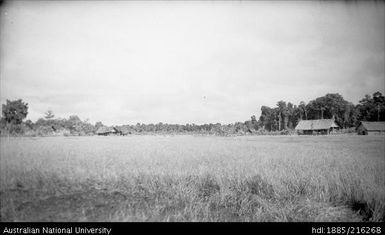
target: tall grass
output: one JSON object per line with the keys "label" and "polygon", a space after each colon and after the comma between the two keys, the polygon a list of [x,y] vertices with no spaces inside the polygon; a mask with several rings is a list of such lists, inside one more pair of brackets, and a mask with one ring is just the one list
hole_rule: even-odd
{"label": "tall grass", "polygon": [[248,137],[138,136],[116,137],[93,137],[2,138],[0,157],[0,221],[385,221],[385,156],[384,136],[286,136],[274,137],[258,136]]}

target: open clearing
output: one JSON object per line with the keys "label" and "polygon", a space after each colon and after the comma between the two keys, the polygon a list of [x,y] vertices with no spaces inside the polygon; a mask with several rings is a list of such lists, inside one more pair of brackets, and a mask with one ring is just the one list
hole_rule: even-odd
{"label": "open clearing", "polygon": [[117,136],[105,137],[84,137],[1,138],[0,167],[0,221],[7,221],[385,221],[385,136],[266,136],[228,137],[184,136]]}

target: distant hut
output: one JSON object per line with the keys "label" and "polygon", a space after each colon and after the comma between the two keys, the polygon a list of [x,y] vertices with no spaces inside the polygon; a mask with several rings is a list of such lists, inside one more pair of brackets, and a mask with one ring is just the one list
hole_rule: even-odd
{"label": "distant hut", "polygon": [[103,126],[99,128],[96,132],[97,135],[102,135],[106,136],[109,135],[114,135],[119,134],[119,132],[116,128],[112,127],[109,127]]}
{"label": "distant hut", "polygon": [[357,128],[356,129],[358,134],[361,135],[372,135],[381,134],[385,134],[385,122],[375,122],[361,121]]}
{"label": "distant hut", "polygon": [[320,119],[316,120],[300,120],[298,124],[295,129],[299,134],[328,134],[339,128],[334,119]]}
{"label": "distant hut", "polygon": [[132,134],[132,132],[130,128],[125,126],[124,126],[120,128],[121,134],[124,135]]}
{"label": "distant hut", "polygon": [[129,134],[133,134],[132,133],[129,127],[125,126],[119,126],[121,127],[116,126],[118,127],[114,127],[117,131],[119,134],[124,136]]}

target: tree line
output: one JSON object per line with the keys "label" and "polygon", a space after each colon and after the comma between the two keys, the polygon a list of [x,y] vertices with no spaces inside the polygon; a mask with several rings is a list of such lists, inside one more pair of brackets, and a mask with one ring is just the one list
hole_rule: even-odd
{"label": "tree line", "polygon": [[[334,118],[337,124],[342,128],[349,128],[357,126],[360,121],[385,121],[385,97],[379,92],[375,92],[372,96],[366,95],[357,105],[345,100],[339,93],[329,94],[317,98],[306,103],[302,101],[297,105],[282,100],[277,102],[276,107],[261,106],[261,114],[258,120],[255,115],[251,116],[250,120],[229,124],[213,123],[200,125],[194,124],[169,124],[165,123],[149,124],[138,123],[135,125],[127,125],[115,126],[115,128],[126,131],[126,133],[136,134],[157,133],[188,133],[222,135],[245,134],[249,133],[260,134],[287,134],[294,129],[300,120],[327,119]],[[0,130],[2,135],[22,135],[33,136],[56,135],[95,135],[98,129],[105,126],[101,121],[94,124],[89,123],[88,120],[82,120],[76,115],[69,116],[68,118],[55,118],[53,111],[49,110],[45,113],[44,117],[40,118],[35,122],[28,120],[24,121],[28,114],[28,104],[19,99],[14,101],[7,100],[2,106],[2,116],[0,122]]]}
{"label": "tree line", "polygon": [[282,101],[278,101],[277,106],[272,108],[265,106],[261,106],[261,115],[259,119],[259,126],[269,131],[292,129],[298,124],[299,120],[329,119],[334,118],[337,124],[342,128],[346,128],[355,127],[361,121],[385,121],[385,97],[379,92],[375,92],[373,96],[367,95],[356,105],[346,100],[338,93],[328,94],[310,101],[307,104],[303,101],[296,105],[289,102]]}

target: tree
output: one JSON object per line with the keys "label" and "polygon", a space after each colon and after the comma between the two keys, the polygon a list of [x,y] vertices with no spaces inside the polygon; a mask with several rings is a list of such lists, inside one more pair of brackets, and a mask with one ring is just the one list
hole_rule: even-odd
{"label": "tree", "polygon": [[278,130],[281,130],[282,128],[282,120],[284,125],[284,129],[287,129],[288,116],[288,112],[286,102],[285,102],[281,100],[281,101],[278,102],[277,105],[279,113],[278,112],[279,125]]}
{"label": "tree", "polygon": [[254,129],[255,130],[257,130],[258,129],[257,124],[256,118],[255,115],[252,115],[251,118],[251,120],[248,120],[243,123],[246,125],[247,129],[248,132],[252,133]]}
{"label": "tree", "polygon": [[253,115],[251,117],[251,124],[253,129],[258,130],[258,120],[257,122],[256,117],[257,116]]}
{"label": "tree", "polygon": [[274,121],[275,119],[275,114],[274,110],[267,106],[262,106],[261,109],[261,115],[259,121],[260,119],[261,126],[265,129],[269,131],[273,130],[273,129],[275,125]]}
{"label": "tree", "polygon": [[[331,94],[329,93],[324,96],[316,98],[315,100],[310,101],[306,107],[308,114],[308,119],[322,119],[320,118],[330,119],[334,116],[336,121],[338,125],[346,127],[353,125],[351,116],[353,115],[352,108],[353,104],[345,100],[341,95],[337,93]],[[346,121],[344,117],[349,117]]]}
{"label": "tree", "polygon": [[[303,101],[297,106],[289,102],[287,103],[282,100],[277,102],[276,108],[272,108],[265,106],[261,106],[261,115],[259,119],[259,125],[270,131],[286,129],[293,129],[301,119],[311,120],[316,119],[330,119],[334,117],[338,125],[345,128],[355,126],[360,119],[358,114],[360,113],[368,120],[376,119],[385,120],[385,97],[380,92],[373,94],[373,99],[367,95],[360,105],[361,112],[358,112],[353,103],[346,101],[339,93],[332,94],[330,93],[312,100],[307,104]],[[376,110],[375,107],[379,107]]]}
{"label": "tree", "polygon": [[295,112],[296,106],[294,105],[290,102],[288,102],[287,107],[287,116],[288,114],[286,121],[287,119],[286,125],[289,129],[293,129],[294,127],[294,123],[297,121],[293,119],[295,118]]}
{"label": "tree", "polygon": [[385,121],[385,97],[379,92],[375,92],[372,98],[370,95],[366,95],[363,99],[359,101],[359,103],[356,107],[357,117],[358,115],[358,120],[371,121]]}
{"label": "tree", "polygon": [[45,119],[49,120],[54,118],[55,116],[51,110],[48,110],[45,114]]}
{"label": "tree", "polygon": [[98,130],[99,128],[104,126],[104,124],[103,123],[99,121],[100,122],[96,122],[95,125],[95,129]]}
{"label": "tree", "polygon": [[256,116],[254,115],[252,115],[251,118],[252,123],[254,124],[256,121]]}
{"label": "tree", "polygon": [[384,116],[382,114],[385,110],[385,96],[384,96],[379,92],[378,91],[373,94],[373,101],[375,105],[376,113],[376,120],[379,121],[384,119],[380,116]]}
{"label": "tree", "polygon": [[[300,111],[300,118],[303,119],[301,118],[305,117],[305,120],[307,120],[307,116],[306,103],[303,101],[301,101],[298,107],[299,107]],[[304,113],[304,116],[303,115]]]}
{"label": "tree", "polygon": [[28,119],[25,123],[28,128],[33,129],[34,127],[34,125],[32,121]]}
{"label": "tree", "polygon": [[294,105],[293,109],[293,113],[292,120],[293,128],[295,128],[299,122],[299,120],[302,120],[303,114],[303,113],[302,109],[298,106]]}
{"label": "tree", "polygon": [[6,100],[6,104],[2,104],[2,114],[5,121],[8,124],[20,125],[22,123],[23,119],[25,119],[28,113],[28,103],[25,103],[21,100],[23,99],[19,99],[14,101]]}
{"label": "tree", "polygon": [[63,124],[64,124],[64,128],[70,130],[72,134],[74,132],[79,132],[80,130],[80,126],[82,122],[78,116],[74,115],[71,115],[68,120],[65,120]]}

